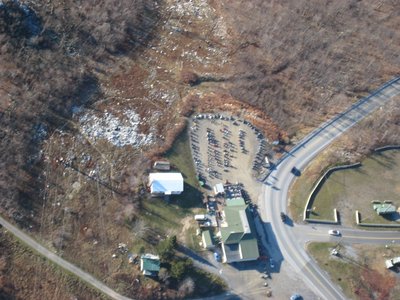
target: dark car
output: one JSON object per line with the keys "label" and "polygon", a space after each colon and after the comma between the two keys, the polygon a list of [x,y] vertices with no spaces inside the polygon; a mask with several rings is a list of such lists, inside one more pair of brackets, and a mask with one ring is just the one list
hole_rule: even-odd
{"label": "dark car", "polygon": [[303,298],[301,295],[297,294],[293,294],[290,298],[290,300],[302,300]]}
{"label": "dark car", "polygon": [[301,172],[298,168],[294,167],[291,169],[291,173],[298,177],[299,176],[301,175]]}
{"label": "dark car", "polygon": [[281,212],[280,215],[282,222],[285,222],[286,221],[286,217],[285,213]]}

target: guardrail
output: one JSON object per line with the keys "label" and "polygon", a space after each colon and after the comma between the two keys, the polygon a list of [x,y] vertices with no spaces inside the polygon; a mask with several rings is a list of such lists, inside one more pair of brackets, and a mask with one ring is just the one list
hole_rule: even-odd
{"label": "guardrail", "polygon": [[303,222],[304,221],[308,223],[313,223],[326,224],[330,224],[335,225],[339,224],[339,222],[338,213],[336,208],[334,208],[333,211],[334,217],[334,221],[328,220],[319,219],[303,218]]}
{"label": "guardrail", "polygon": [[385,146],[374,149],[374,152],[380,152],[388,150],[395,150],[400,149],[400,145],[388,145],[386,146]]}
{"label": "guardrail", "polygon": [[[312,222],[319,221],[315,219],[310,219],[307,213],[310,210],[311,204],[314,200],[316,195],[320,190],[323,184],[334,171],[352,168],[355,168],[361,166],[361,163],[357,163],[349,165],[336,166],[328,169],[320,178],[315,185],[310,194],[306,203],[303,214],[303,221],[311,222],[309,221],[312,220]],[[334,211],[334,216],[335,222],[333,223],[337,224],[338,222],[338,214],[335,208]],[[333,221],[322,220],[325,222],[331,222]]]}

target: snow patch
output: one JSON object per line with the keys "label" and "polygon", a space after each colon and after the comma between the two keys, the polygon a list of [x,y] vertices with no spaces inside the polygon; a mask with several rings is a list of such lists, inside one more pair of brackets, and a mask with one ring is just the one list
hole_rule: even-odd
{"label": "snow patch", "polygon": [[141,124],[141,120],[138,114],[132,110],[127,110],[122,113],[123,119],[119,118],[108,112],[106,112],[100,117],[96,115],[91,111],[86,111],[78,118],[81,125],[81,131],[92,140],[105,139],[109,142],[118,147],[122,147],[128,145],[139,147],[151,144],[154,140],[154,133],[147,134],[139,133],[139,125]]}

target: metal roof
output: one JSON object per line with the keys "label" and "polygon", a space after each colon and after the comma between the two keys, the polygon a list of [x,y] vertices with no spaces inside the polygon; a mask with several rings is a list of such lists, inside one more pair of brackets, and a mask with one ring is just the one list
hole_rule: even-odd
{"label": "metal roof", "polygon": [[224,187],[222,183],[219,183],[215,185],[214,188],[214,193],[217,194],[221,193],[222,195],[225,192]]}
{"label": "metal roof", "polygon": [[205,244],[205,245],[203,246],[208,247],[213,245],[213,242],[210,230],[206,230],[202,232],[202,234],[203,240]]}
{"label": "metal roof", "polygon": [[146,254],[141,256],[141,269],[142,271],[153,272],[158,272],[160,269],[160,261],[159,256],[154,255],[150,254]]}
{"label": "metal roof", "polygon": [[169,172],[165,173],[150,173],[149,178],[151,193],[162,193],[167,195],[174,193],[179,193],[183,191],[183,184],[184,186],[183,178],[181,173],[176,173]]}
{"label": "metal roof", "polygon": [[381,203],[379,204],[377,203],[373,205],[373,209],[379,214],[377,215],[387,214],[396,212],[396,207],[393,205],[389,203]]}
{"label": "metal roof", "polygon": [[254,222],[247,206],[245,205],[238,205],[234,206],[229,206],[225,207],[225,219],[227,227],[221,227],[221,237],[223,244],[225,259],[228,262],[233,261],[257,259],[259,256],[258,246],[257,241],[254,236],[255,230]]}
{"label": "metal roof", "polygon": [[259,256],[258,245],[256,239],[249,237],[250,238],[245,238],[240,241],[239,246],[241,257],[241,258],[246,260],[251,259],[257,259]]}
{"label": "metal roof", "polygon": [[227,206],[241,206],[245,205],[245,201],[244,201],[243,197],[235,197],[233,198],[228,198],[226,201]]}

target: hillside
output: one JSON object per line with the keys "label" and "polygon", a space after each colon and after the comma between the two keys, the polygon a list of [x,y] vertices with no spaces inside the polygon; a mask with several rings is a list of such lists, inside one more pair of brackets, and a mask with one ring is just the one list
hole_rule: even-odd
{"label": "hillside", "polygon": [[[162,155],[185,125],[185,118],[192,111],[217,109],[225,104],[235,103],[233,110],[247,110],[265,118],[274,137],[285,131],[290,139],[280,140],[291,145],[319,124],[383,83],[400,73],[400,31],[400,4],[395,1],[300,1],[178,0],[22,1],[7,0],[0,3],[0,195],[0,211],[65,256],[103,279],[106,283],[132,293],[139,289],[130,285],[134,277],[128,269],[110,261],[110,254],[119,242],[129,240],[137,250],[145,246],[149,249],[171,232],[152,226],[150,218],[145,220],[150,229],[144,238],[132,237],[133,228],[143,220],[146,173],[150,165],[149,153]],[[347,140],[341,152],[354,151],[364,154],[377,145],[399,142],[399,125],[400,105],[394,100],[388,109],[379,112]],[[144,295],[155,286],[140,288]],[[93,238],[102,244],[97,250],[93,245]],[[179,235],[180,224],[175,224],[174,233]]]}

